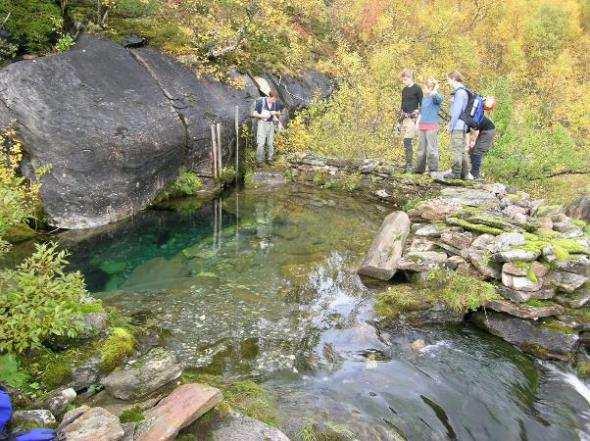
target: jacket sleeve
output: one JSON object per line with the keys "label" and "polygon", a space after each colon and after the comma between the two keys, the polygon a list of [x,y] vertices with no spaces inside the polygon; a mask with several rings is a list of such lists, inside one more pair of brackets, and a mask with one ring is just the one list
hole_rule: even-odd
{"label": "jacket sleeve", "polygon": [[460,116],[467,104],[467,92],[462,89],[457,89],[454,96],[453,103],[451,109],[451,113],[450,130],[453,130],[460,118]]}
{"label": "jacket sleeve", "polygon": [[423,98],[423,91],[421,87],[418,87],[418,94],[419,104],[420,108],[422,106]]}

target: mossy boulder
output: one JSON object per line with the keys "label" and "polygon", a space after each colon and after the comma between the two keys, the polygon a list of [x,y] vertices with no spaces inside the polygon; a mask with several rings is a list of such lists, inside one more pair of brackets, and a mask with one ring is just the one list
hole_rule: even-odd
{"label": "mossy boulder", "polygon": [[182,373],[182,369],[173,354],[162,348],[154,348],[140,358],[134,363],[115,370],[101,381],[108,393],[114,397],[124,400],[130,400],[143,398],[167,384],[179,378]]}

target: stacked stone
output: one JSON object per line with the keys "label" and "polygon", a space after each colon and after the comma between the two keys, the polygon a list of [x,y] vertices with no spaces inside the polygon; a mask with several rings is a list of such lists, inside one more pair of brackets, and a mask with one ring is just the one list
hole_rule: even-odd
{"label": "stacked stone", "polygon": [[445,187],[438,197],[423,202],[408,213],[412,220],[411,235],[397,268],[411,274],[424,275],[435,268],[444,267],[496,283],[500,299],[488,302],[485,306],[486,311],[476,312],[473,317],[475,323],[530,352],[550,358],[569,359],[576,351],[579,341],[579,333],[590,329],[590,315],[578,310],[590,302],[590,238],[584,230],[585,223],[573,220],[565,214],[563,207],[548,206],[541,200],[532,200],[528,194],[512,190],[501,184],[475,185],[468,187]]}

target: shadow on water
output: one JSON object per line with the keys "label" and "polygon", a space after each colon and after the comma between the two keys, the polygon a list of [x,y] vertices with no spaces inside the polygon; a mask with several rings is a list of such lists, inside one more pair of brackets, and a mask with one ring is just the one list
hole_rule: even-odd
{"label": "shadow on water", "polygon": [[[313,190],[287,189],[281,191],[236,193],[193,211],[149,211],[92,237],[63,241],[72,251],[72,266],[85,274],[90,290],[110,304],[120,307],[126,314],[150,317],[168,331],[167,345],[187,367],[218,375],[259,379],[276,397],[285,431],[296,434],[298,426],[308,421],[344,425],[361,440],[542,440],[583,440],[590,420],[588,387],[565,368],[538,363],[501,340],[469,327],[438,327],[421,329],[379,330],[374,326],[373,297],[384,285],[364,283],[354,272],[387,211],[382,206],[360,202],[350,197]],[[410,344],[419,337],[428,344],[420,351],[412,350]]]}

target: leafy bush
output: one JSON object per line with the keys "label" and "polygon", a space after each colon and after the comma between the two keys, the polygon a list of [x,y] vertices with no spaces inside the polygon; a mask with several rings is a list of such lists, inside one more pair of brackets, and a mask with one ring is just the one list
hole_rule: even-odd
{"label": "leafy bush", "polygon": [[59,251],[57,243],[36,244],[34,253],[23,261],[16,269],[5,269],[0,272],[0,315],[4,318],[0,322],[0,351],[22,352],[32,348],[38,348],[53,337],[61,337],[76,338],[85,328],[79,317],[86,311],[89,304],[94,304],[89,300],[82,275],[78,272],[66,273],[64,269],[68,263],[66,259],[67,254],[64,250]]}
{"label": "leafy bush", "polygon": [[3,383],[17,389],[21,389],[25,387],[31,379],[27,372],[21,369],[20,361],[12,354],[6,354],[4,355],[0,355],[0,383]]}
{"label": "leafy bush", "polygon": [[55,50],[58,52],[65,52],[69,50],[75,45],[75,41],[73,37],[71,35],[67,34],[60,37],[55,46]]}
{"label": "leafy bush", "polygon": [[173,185],[173,190],[174,190],[185,195],[192,195],[196,194],[198,190],[202,188],[203,184],[201,180],[196,173],[192,171],[182,170]]}
{"label": "leafy bush", "polygon": [[49,51],[56,36],[63,24],[60,8],[54,2],[46,0],[0,0],[0,16],[4,18],[11,14],[6,22],[5,27],[11,35],[22,47],[31,52],[40,53],[44,53]]}
{"label": "leafy bush", "polygon": [[[34,218],[40,205],[38,184],[30,184],[17,173],[22,159],[22,144],[12,129],[0,134],[0,242],[9,239],[8,235],[11,229],[23,224],[27,219]],[[6,243],[4,242],[2,249],[6,250]]]}

